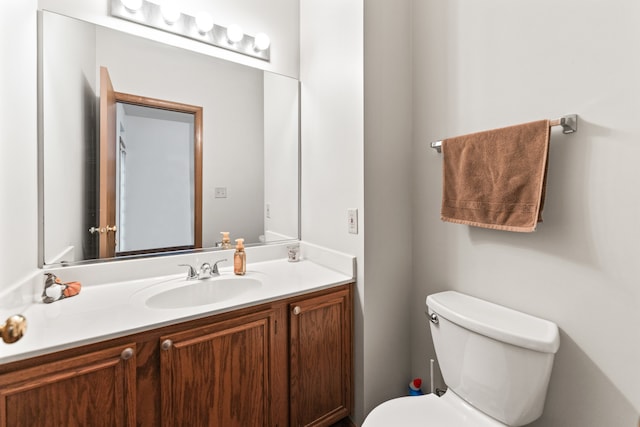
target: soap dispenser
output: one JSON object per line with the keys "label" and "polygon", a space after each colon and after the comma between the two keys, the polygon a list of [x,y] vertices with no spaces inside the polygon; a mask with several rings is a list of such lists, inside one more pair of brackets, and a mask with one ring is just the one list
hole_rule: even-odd
{"label": "soap dispenser", "polygon": [[221,248],[224,249],[230,249],[231,247],[231,242],[229,236],[229,232],[221,232],[222,237],[221,244]]}
{"label": "soap dispenser", "polygon": [[246,254],[244,248],[244,239],[240,238],[235,240],[236,242],[236,250],[234,254],[234,273],[237,275],[244,275],[246,272]]}

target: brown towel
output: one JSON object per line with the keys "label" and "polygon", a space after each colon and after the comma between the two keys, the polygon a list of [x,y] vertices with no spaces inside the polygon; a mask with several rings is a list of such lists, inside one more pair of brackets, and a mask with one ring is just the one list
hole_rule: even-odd
{"label": "brown towel", "polygon": [[542,210],[544,203],[549,137],[549,120],[542,120],[529,123],[447,139],[442,142],[443,160],[443,188],[441,218],[444,221],[502,230],[521,232],[534,232],[537,223],[542,221]]}

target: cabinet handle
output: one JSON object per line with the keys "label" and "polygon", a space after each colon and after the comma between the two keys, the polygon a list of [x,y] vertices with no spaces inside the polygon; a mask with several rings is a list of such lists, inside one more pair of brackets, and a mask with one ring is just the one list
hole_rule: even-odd
{"label": "cabinet handle", "polygon": [[161,349],[167,351],[165,350],[169,350],[172,347],[173,343],[170,339],[167,339],[163,341],[161,345]]}
{"label": "cabinet handle", "polygon": [[299,315],[301,313],[301,309],[300,306],[295,306],[293,309],[293,314],[295,315]]}
{"label": "cabinet handle", "polygon": [[121,354],[121,358],[124,360],[127,360],[131,358],[134,354],[134,350],[131,348],[127,348],[123,350]]}

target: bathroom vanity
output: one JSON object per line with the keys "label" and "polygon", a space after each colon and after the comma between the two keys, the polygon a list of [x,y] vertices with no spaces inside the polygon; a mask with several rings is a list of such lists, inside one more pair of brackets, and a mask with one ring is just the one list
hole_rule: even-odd
{"label": "bathroom vanity", "polygon": [[[152,324],[142,327],[131,325],[136,332],[103,339],[90,339],[81,345],[65,345],[66,349],[23,358],[0,364],[0,425],[67,426],[77,425],[168,426],[182,425],[205,426],[328,426],[348,416],[352,407],[352,279],[314,284],[304,289],[276,289],[271,298],[259,293],[272,288],[273,270],[289,271],[289,282],[304,281],[303,271],[327,270],[308,261],[293,264],[276,261],[256,264],[247,274],[264,274],[261,289],[233,299],[228,309],[211,306],[187,317],[183,309],[149,310]],[[131,307],[141,304],[136,296],[158,284],[134,284],[128,299]],[[74,320],[76,328],[99,328],[103,320],[99,311],[94,317],[86,316],[80,324]],[[92,288],[75,297],[48,306],[65,303],[82,304],[83,293],[89,305]],[[180,314],[181,320],[159,322],[151,312]],[[58,318],[61,336],[71,324],[63,317]],[[130,317],[125,309],[111,315]],[[122,319],[113,319],[114,324],[122,323]]]}

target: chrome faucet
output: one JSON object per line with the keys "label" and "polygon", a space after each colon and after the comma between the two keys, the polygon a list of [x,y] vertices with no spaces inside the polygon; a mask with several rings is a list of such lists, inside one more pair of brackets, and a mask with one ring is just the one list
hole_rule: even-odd
{"label": "chrome faucet", "polygon": [[194,280],[198,278],[198,274],[194,268],[194,267],[189,264],[179,264],[179,266],[188,267],[187,278],[187,280]]}
{"label": "chrome faucet", "polygon": [[212,267],[211,274],[213,276],[219,276],[220,274],[218,267],[218,264],[221,262],[225,262],[228,260],[226,259],[220,259],[222,260],[215,261]]}
{"label": "chrome faucet", "polygon": [[218,263],[227,261],[227,259],[217,260],[213,265],[207,262],[203,263],[197,272],[194,267],[188,264],[179,264],[179,266],[183,266],[188,267],[187,280],[194,280],[198,279],[200,280],[215,277],[220,275],[218,267]]}
{"label": "chrome faucet", "polygon": [[201,265],[198,275],[198,279],[203,279],[212,277],[212,268],[210,264],[206,262]]}

